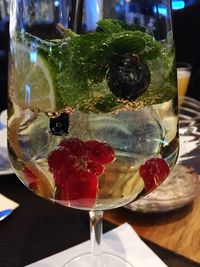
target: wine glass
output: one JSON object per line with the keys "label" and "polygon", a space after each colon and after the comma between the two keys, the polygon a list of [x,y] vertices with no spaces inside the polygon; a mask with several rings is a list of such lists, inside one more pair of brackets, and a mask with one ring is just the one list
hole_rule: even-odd
{"label": "wine glass", "polygon": [[10,14],[10,35],[11,43],[9,69],[8,136],[10,161],[19,179],[33,192],[47,199],[68,207],[89,211],[92,253],[81,255],[64,265],[69,267],[82,266],[133,266],[118,256],[102,252],[101,239],[103,210],[120,207],[147,194],[157,187],[166,178],[176,162],[178,151],[177,112],[177,86],[174,48],[171,22],[170,1],[148,1],[84,0],[36,1],[32,0],[20,1],[12,0]]}

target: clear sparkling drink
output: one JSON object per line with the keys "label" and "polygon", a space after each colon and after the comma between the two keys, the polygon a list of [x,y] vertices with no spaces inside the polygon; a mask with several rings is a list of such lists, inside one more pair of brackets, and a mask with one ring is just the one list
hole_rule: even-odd
{"label": "clear sparkling drink", "polygon": [[8,122],[9,152],[12,165],[22,182],[37,194],[43,197],[75,208],[91,210],[102,210],[124,205],[152,191],[166,178],[176,162],[178,151],[176,77],[173,76],[174,68],[174,51],[168,40],[156,41],[148,30],[142,27],[126,24],[119,20],[104,19],[98,22],[97,31],[79,35],[61,25],[57,26],[62,32],[62,38],[58,39],[45,40],[27,32],[16,32],[12,42],[9,93],[9,117]]}

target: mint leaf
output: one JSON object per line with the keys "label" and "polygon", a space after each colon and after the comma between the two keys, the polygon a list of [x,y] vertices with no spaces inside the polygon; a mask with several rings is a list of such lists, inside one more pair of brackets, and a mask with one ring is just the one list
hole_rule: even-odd
{"label": "mint leaf", "polygon": [[[137,30],[131,31],[126,30],[127,26],[123,23],[115,20],[103,20],[98,23],[102,28],[102,31],[94,32],[79,36],[77,35],[71,37],[66,40],[66,46],[61,46],[61,54],[62,66],[58,75],[57,74],[58,89],[64,103],[74,108],[85,109],[83,108],[90,105],[102,112],[103,103],[107,101],[102,101],[102,94],[106,97],[110,94],[110,90],[104,81],[109,67],[116,56],[116,54],[122,54],[131,53],[138,54],[147,58],[152,58],[157,56],[157,49],[160,47],[155,45],[156,41],[147,32],[141,32]],[[119,103],[111,105],[111,101],[109,101],[110,109],[113,110]],[[89,99],[93,99],[94,104],[90,103]]]}
{"label": "mint leaf", "polygon": [[112,35],[107,42],[110,43],[111,51],[114,53],[124,54],[129,53],[139,54],[143,52],[145,48],[146,44],[145,39],[144,37],[137,34],[137,32],[125,31],[118,33]]}
{"label": "mint leaf", "polygon": [[100,20],[101,21],[97,22],[97,24],[100,29],[101,30],[107,33],[114,33],[114,32],[118,33],[122,31],[127,29],[127,24],[126,24],[123,22],[119,20],[113,19],[104,19]]}
{"label": "mint leaf", "polygon": [[103,96],[98,99],[97,104],[96,102],[94,106],[95,108],[95,109],[101,112],[108,112],[113,111],[118,108],[119,108],[119,102],[118,102],[116,97],[112,94],[108,94],[108,95]]}
{"label": "mint leaf", "polygon": [[144,60],[151,60],[159,56],[161,51],[161,44],[157,41],[148,33],[147,32],[135,31],[134,33],[138,35],[136,36],[143,38],[145,41],[145,47],[143,53],[141,55]]}

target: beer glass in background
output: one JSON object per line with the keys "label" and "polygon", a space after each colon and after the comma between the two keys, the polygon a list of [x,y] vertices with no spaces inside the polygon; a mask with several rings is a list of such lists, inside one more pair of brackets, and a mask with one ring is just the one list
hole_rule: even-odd
{"label": "beer glass in background", "polygon": [[178,94],[180,98],[182,98],[186,95],[190,78],[192,69],[192,67],[189,63],[185,63],[179,62],[177,64],[177,70],[178,88]]}

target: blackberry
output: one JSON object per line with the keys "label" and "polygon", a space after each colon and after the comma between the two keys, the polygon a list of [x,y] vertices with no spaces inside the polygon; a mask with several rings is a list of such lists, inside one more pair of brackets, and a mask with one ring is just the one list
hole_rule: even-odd
{"label": "blackberry", "polygon": [[150,73],[149,69],[147,65],[144,61],[140,59],[138,55],[132,54],[127,54],[120,56],[118,55],[113,61],[109,68],[106,78],[108,85],[110,89],[114,95],[125,100],[129,100],[130,101],[135,100],[139,96],[143,94],[148,88],[150,83]]}

